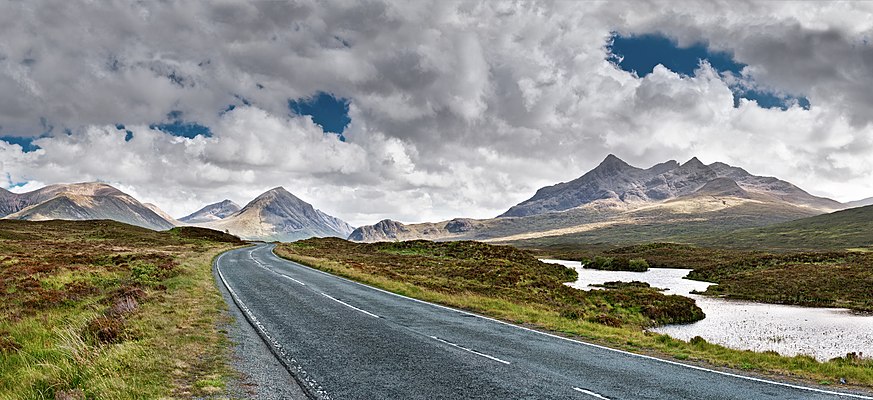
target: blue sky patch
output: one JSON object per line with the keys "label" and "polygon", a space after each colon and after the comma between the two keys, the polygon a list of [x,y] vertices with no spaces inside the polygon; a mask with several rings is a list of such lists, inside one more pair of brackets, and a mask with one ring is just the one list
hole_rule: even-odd
{"label": "blue sky patch", "polygon": [[[686,47],[679,47],[677,42],[663,35],[651,34],[624,36],[615,33],[607,47],[609,60],[625,71],[635,73],[640,77],[644,77],[653,72],[654,67],[660,64],[674,72],[691,77],[701,60],[707,60],[712,67],[721,74],[730,73],[739,78],[745,64],[734,61],[730,53],[712,51],[702,42]],[[738,106],[741,98],[755,100],[761,108],[780,108],[784,110],[795,104],[808,110],[809,102],[807,98],[800,96],[781,95],[772,91],[744,88],[732,84],[731,88],[734,94],[734,105]]]}
{"label": "blue sky patch", "polygon": [[349,100],[344,98],[338,98],[328,93],[322,92],[318,92],[310,97],[287,101],[289,108],[295,115],[309,115],[315,123],[321,126],[324,131],[338,134],[341,140],[345,140],[342,134],[347,125],[352,121],[349,115]]}
{"label": "blue sky patch", "polygon": [[10,144],[16,144],[22,147],[24,153],[26,153],[35,151],[41,148],[34,144],[33,141],[42,137],[31,137],[9,136],[1,136],[0,140],[4,141]]}
{"label": "blue sky patch", "polygon": [[208,137],[212,137],[212,132],[208,127],[192,122],[187,122],[183,120],[183,112],[176,110],[167,113],[167,118],[170,122],[149,125],[150,129],[159,130],[174,136],[184,137],[189,139],[201,135]]}
{"label": "blue sky patch", "polygon": [[125,133],[125,142],[129,142],[133,137],[133,132],[129,130],[126,129],[125,125],[121,124],[116,124],[116,129],[120,131],[124,131]]}

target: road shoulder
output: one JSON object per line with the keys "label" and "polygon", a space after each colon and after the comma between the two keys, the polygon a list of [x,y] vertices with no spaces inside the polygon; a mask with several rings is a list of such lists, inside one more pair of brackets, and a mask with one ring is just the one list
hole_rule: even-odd
{"label": "road shoulder", "polygon": [[227,395],[231,398],[264,399],[309,399],[296,381],[287,370],[276,358],[242,313],[218,277],[213,267],[213,277],[227,305],[226,316],[227,324],[219,328],[226,331],[228,339],[233,343],[231,366],[239,372],[239,376],[229,381],[227,387]]}

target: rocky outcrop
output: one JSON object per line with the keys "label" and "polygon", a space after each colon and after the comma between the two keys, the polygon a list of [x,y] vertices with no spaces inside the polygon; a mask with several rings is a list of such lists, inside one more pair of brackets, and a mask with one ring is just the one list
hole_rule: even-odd
{"label": "rocky outcrop", "polygon": [[390,241],[396,240],[401,236],[412,231],[402,223],[388,219],[385,219],[374,224],[356,228],[349,236],[347,240],[362,242],[367,242]]}

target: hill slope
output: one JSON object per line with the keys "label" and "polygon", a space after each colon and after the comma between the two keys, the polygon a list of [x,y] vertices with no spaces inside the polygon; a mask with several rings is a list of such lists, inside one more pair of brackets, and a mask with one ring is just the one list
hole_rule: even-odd
{"label": "hill slope", "polygon": [[696,240],[699,244],[727,247],[754,248],[763,246],[769,248],[806,250],[862,248],[873,250],[873,205],[843,210],[832,213],[815,216],[753,229],[743,229],[735,231],[721,237],[709,236]]}
{"label": "hill slope", "polygon": [[338,237],[347,238],[353,229],[350,225],[340,219],[326,214],[316,209],[311,205],[303,201],[281,187],[277,187],[266,192],[257,197],[236,213],[223,219],[202,225],[210,228],[229,232],[242,238],[252,240],[281,241],[291,241],[313,237]]}

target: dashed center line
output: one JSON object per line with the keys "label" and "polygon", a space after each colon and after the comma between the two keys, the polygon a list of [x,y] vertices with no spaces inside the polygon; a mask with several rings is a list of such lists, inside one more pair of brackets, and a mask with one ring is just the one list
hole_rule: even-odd
{"label": "dashed center line", "polygon": [[321,292],[322,295],[334,301],[353,309],[370,316],[376,318],[382,318],[377,315],[344,302],[325,293]]}
{"label": "dashed center line", "polygon": [[446,341],[435,336],[429,336],[433,339],[443,343],[474,354],[483,357],[508,365],[511,364],[509,361],[506,361],[493,356],[488,355],[465,347],[461,346],[457,344]]}
{"label": "dashed center line", "polygon": [[584,389],[577,387],[572,388],[576,391],[586,394],[599,399],[605,400],[609,400],[608,398],[596,393],[589,390]]}

